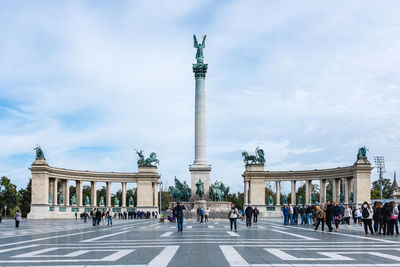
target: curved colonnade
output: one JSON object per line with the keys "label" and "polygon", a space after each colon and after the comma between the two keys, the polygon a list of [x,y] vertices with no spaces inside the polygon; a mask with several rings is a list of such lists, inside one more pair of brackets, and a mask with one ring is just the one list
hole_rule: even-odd
{"label": "curved colonnade", "polygon": [[[33,163],[30,169],[32,174],[32,191],[31,210],[27,218],[35,219],[58,218],[73,218],[75,213],[89,212],[94,208],[112,208],[116,212],[123,212],[135,209],[146,211],[154,211],[158,210],[158,186],[160,175],[158,174],[156,166],[138,166],[138,173],[130,172],[99,172],[75,170],[57,168],[49,166],[45,160],[36,159]],[[127,183],[137,183],[137,203],[136,207],[126,205],[126,187]],[[120,183],[122,187],[122,206],[112,206],[111,193],[111,183]],[[105,205],[100,207],[97,201],[97,194],[96,187],[97,183],[106,183],[106,190]],[[90,205],[84,205],[82,190],[84,182],[90,182],[91,186],[91,192]],[[72,205],[69,197],[69,186],[71,181],[76,181],[76,203]],[[57,198],[58,194],[58,181],[62,182],[61,192],[63,197],[63,203],[59,203]],[[53,199],[48,199],[51,194]]]}
{"label": "curved colonnade", "polygon": [[[316,203],[325,203],[327,199],[326,192],[326,187],[328,180],[332,180],[333,184],[331,201],[340,201],[340,194],[343,194],[344,198],[343,204],[355,205],[359,205],[365,201],[370,202],[371,174],[372,167],[369,161],[365,158],[360,158],[351,166],[326,169],[321,169],[302,171],[264,171],[264,164],[247,164],[245,171],[242,176],[244,180],[244,206],[257,206],[260,211],[269,216],[273,216],[275,211],[275,216],[281,216],[281,204],[280,194],[281,182],[286,181],[291,181],[291,204],[296,205],[296,183],[299,181],[305,181],[306,196],[303,204],[308,205],[312,205],[312,181],[320,181],[320,198]],[[275,182],[276,194],[275,205],[266,205],[265,200],[265,182]],[[340,192],[340,187],[341,179],[344,183],[344,192]],[[353,192],[353,201],[349,198]]]}

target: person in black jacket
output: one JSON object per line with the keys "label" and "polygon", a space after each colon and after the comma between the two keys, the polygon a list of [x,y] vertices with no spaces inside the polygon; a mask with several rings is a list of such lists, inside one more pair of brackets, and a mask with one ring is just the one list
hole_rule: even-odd
{"label": "person in black jacket", "polygon": [[96,223],[98,226],[101,220],[102,216],[102,215],[101,211],[98,209],[97,209],[95,215],[96,219]]}
{"label": "person in black jacket", "polygon": [[333,228],[332,227],[332,221],[333,211],[333,207],[329,200],[328,199],[325,212],[326,214],[326,225],[328,226],[329,230],[329,232],[332,232]]}
{"label": "person in black jacket", "polygon": [[251,225],[251,221],[253,213],[253,208],[250,206],[249,206],[245,209],[246,219],[246,227],[250,227]]}
{"label": "person in black jacket", "polygon": [[258,220],[259,211],[257,207],[256,206],[253,210],[253,216],[254,214],[253,220],[254,224],[257,224]]}
{"label": "person in black jacket", "polygon": [[178,202],[177,203],[177,207],[176,205],[173,211],[173,215],[176,217],[177,221],[177,224],[178,232],[182,232],[183,228],[183,210],[186,210],[186,208],[182,203]]}

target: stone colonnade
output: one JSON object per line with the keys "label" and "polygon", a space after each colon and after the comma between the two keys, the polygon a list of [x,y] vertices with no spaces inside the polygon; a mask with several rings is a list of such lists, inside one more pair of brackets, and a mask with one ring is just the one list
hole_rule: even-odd
{"label": "stone colonnade", "polygon": [[[319,180],[320,184],[320,199],[315,202],[324,204],[327,200],[326,188],[328,180],[332,180],[332,195],[331,202],[340,202],[340,196],[343,195],[343,204],[359,205],[365,201],[370,202],[371,173],[372,167],[367,159],[361,158],[356,161],[353,166],[304,171],[264,171],[264,164],[247,164],[245,172],[243,173],[244,183],[244,206],[257,206],[261,212],[267,215],[272,212],[280,212],[281,198],[280,200],[281,184],[282,181],[291,181],[291,203],[287,204],[298,204],[296,197],[296,183],[300,181],[305,181],[305,199],[302,203],[308,205],[313,204],[312,193],[312,181]],[[276,198],[273,205],[266,205],[265,200],[265,185],[266,181],[275,182],[276,188]],[[341,180],[344,185],[342,189],[340,186]]]}
{"label": "stone colonnade", "polygon": [[[37,159],[32,165],[30,169],[32,174],[32,188],[31,211],[28,215],[28,218],[35,219],[58,218],[73,218],[75,213],[89,212],[94,208],[111,208],[116,212],[130,211],[134,208],[145,211],[154,211],[158,210],[158,186],[160,175],[158,174],[156,166],[139,166],[139,171],[135,173],[109,172],[97,172],[73,170],[50,167],[45,160]],[[137,199],[136,208],[132,205],[127,205],[126,190],[127,183],[137,183]],[[112,183],[117,183],[121,184],[122,198],[121,205],[113,205],[111,197],[111,187]],[[105,203],[97,203],[97,183],[106,183],[106,190]],[[91,188],[90,203],[86,203],[82,191],[84,182],[90,182]],[[72,202],[70,198],[70,194],[69,190],[71,181],[75,181],[76,185],[76,201]],[[58,184],[61,180],[61,195],[64,201],[59,201],[58,196]]]}

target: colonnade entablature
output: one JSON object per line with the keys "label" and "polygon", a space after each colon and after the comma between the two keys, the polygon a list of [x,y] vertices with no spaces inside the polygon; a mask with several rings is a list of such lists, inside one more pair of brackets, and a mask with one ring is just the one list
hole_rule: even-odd
{"label": "colonnade entablature", "polygon": [[[372,166],[366,157],[360,157],[352,166],[324,169],[320,169],[296,171],[264,171],[264,164],[246,164],[245,171],[242,175],[244,183],[244,206],[257,206],[261,212],[280,212],[281,207],[281,182],[288,181],[291,183],[290,203],[283,203],[295,205],[302,204],[308,205],[326,203],[327,199],[349,205],[359,205],[365,201],[370,202],[371,174]],[[275,183],[275,199],[271,201],[271,198],[266,204],[265,193],[265,182],[270,182]],[[300,203],[296,200],[296,182],[305,182],[305,200]],[[312,196],[312,181],[319,181],[319,200]],[[326,188],[328,181],[332,181],[332,198],[327,197]]]}
{"label": "colonnade entablature", "polygon": [[[149,211],[158,211],[158,187],[160,175],[156,166],[138,166],[138,172],[104,172],[75,170],[59,168],[49,166],[44,158],[35,160],[30,168],[32,176],[32,188],[31,211],[28,215],[28,218],[36,219],[51,218],[71,218],[77,213],[90,212],[93,208],[108,209],[113,209],[114,212],[123,212],[136,210]],[[111,185],[116,183],[121,184],[122,197],[120,205],[118,200],[112,201],[111,196]],[[137,204],[132,199],[127,200],[127,183],[137,183]],[[105,183],[106,187],[106,191],[105,202],[103,196],[99,202],[97,198],[97,183]],[[89,182],[91,187],[90,198],[83,199],[83,182]],[[70,198],[70,182],[75,182],[76,193]],[[57,185],[61,182],[61,188]]]}

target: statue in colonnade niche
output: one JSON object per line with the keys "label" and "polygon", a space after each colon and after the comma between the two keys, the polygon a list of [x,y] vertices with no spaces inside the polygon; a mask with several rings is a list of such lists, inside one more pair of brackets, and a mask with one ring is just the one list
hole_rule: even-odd
{"label": "statue in colonnade niche", "polygon": [[300,195],[298,198],[298,203],[299,205],[303,204],[303,197]]}
{"label": "statue in colonnade niche", "polygon": [[114,206],[119,206],[119,199],[116,197],[114,197]]}
{"label": "statue in colonnade niche", "polygon": [[268,205],[273,205],[274,203],[273,204],[273,199],[271,195],[269,195],[268,198]]}
{"label": "statue in colonnade niche", "polygon": [[331,197],[330,199],[330,195],[326,195],[326,201],[330,201]]}
{"label": "statue in colonnade niche", "polygon": [[90,200],[89,196],[86,196],[85,200],[85,204],[86,206],[90,206]]}
{"label": "statue in colonnade niche", "polygon": [[71,205],[76,205],[76,197],[74,194],[71,198]]}
{"label": "statue in colonnade niche", "polygon": [[312,203],[313,205],[316,204],[317,200],[317,198],[315,194],[312,194]]}
{"label": "statue in colonnade niche", "polygon": [[44,154],[43,151],[39,145],[38,144],[36,148],[33,149],[36,151],[36,159],[39,160],[37,159],[41,160],[45,160]]}
{"label": "statue in colonnade niche", "polygon": [[49,194],[49,196],[48,200],[49,204],[53,204],[53,195],[51,194]]}
{"label": "statue in colonnade niche", "polygon": [[60,191],[58,194],[58,204],[63,204],[64,202],[64,198],[62,193]]}
{"label": "statue in colonnade niche", "polygon": [[353,192],[351,192],[350,197],[350,202],[353,203],[354,201],[354,196]]}
{"label": "statue in colonnade niche", "polygon": [[259,147],[257,147],[255,151],[255,155],[249,155],[246,151],[242,152],[242,156],[244,157],[243,161],[247,164],[264,164],[266,160],[265,161],[264,153],[263,149],[259,149]]}
{"label": "statue in colonnade niche", "polygon": [[133,207],[134,205],[133,201],[134,203],[134,201],[132,196],[130,196],[128,201],[129,205],[129,207]]}
{"label": "statue in colonnade niche", "polygon": [[288,204],[287,201],[287,196],[285,195],[283,195],[283,205],[287,205]]}
{"label": "statue in colonnade niche", "polygon": [[100,198],[100,203],[99,204],[100,206],[104,206],[104,198],[102,195]]}
{"label": "statue in colonnade niche", "polygon": [[340,197],[340,203],[343,203],[344,201],[344,196],[341,192]]}

